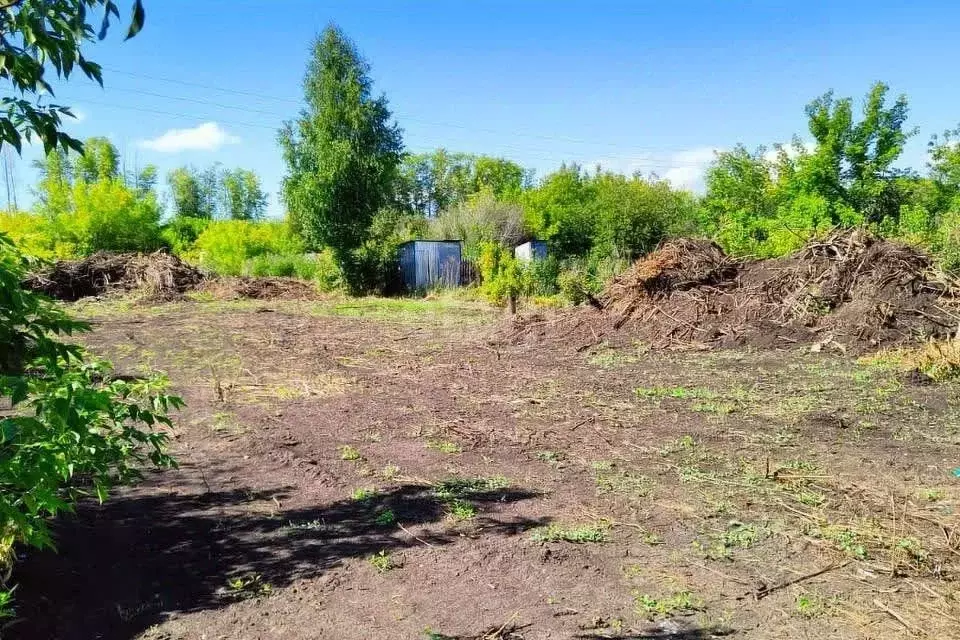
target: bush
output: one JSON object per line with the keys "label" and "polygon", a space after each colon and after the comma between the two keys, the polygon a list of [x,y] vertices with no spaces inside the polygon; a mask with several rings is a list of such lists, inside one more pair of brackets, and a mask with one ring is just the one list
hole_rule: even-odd
{"label": "bush", "polygon": [[0,214],[0,231],[7,233],[22,249],[40,257],[68,259],[82,257],[100,251],[123,251],[152,252],[164,245],[159,224],[160,208],[152,192],[142,196],[128,188],[119,180],[111,179],[91,183],[79,182],[70,187],[69,202],[59,209],[45,206],[39,214],[18,212]]}
{"label": "bush", "polygon": [[304,254],[304,248],[302,240],[292,232],[285,222],[257,222],[236,220],[210,222],[196,240],[192,249],[186,254],[187,258],[218,274],[232,276],[244,275],[246,267],[252,259],[270,254],[287,256]]}
{"label": "bush", "polygon": [[388,208],[378,211],[374,217],[365,240],[360,247],[340,257],[337,261],[342,271],[343,280],[350,284],[352,294],[385,293],[396,291],[400,289],[399,268],[399,246],[405,242],[423,236],[426,230],[425,221],[422,217],[410,215],[397,210]]}
{"label": "bush", "polygon": [[197,239],[211,222],[207,219],[196,218],[184,216],[176,216],[161,229],[161,237],[165,245],[176,255],[188,254],[193,248]]}
{"label": "bush", "polygon": [[141,197],[118,180],[103,180],[93,183],[78,182],[73,189],[74,210],[70,213],[58,215],[54,220],[55,234],[64,238],[74,238],[80,254],[87,255],[100,251],[117,251],[150,252],[160,247],[162,243],[159,224],[160,208],[152,193]]}
{"label": "bush", "polygon": [[[0,342],[5,346],[0,355],[0,399],[9,406],[0,416],[0,529],[0,565],[11,566],[18,543],[39,548],[52,546],[47,520],[70,508],[83,496],[93,492],[101,502],[113,486],[137,478],[142,463],[148,460],[159,467],[175,464],[164,451],[167,435],[151,429],[157,425],[170,425],[167,409],[183,406],[179,398],[164,394],[165,380],[155,376],[133,383],[112,378],[109,363],[89,360],[81,347],[60,342],[56,336],[87,330],[87,325],[73,320],[51,301],[21,288],[21,282],[33,262],[23,257],[5,235],[0,234]],[[0,603],[9,603],[11,593],[0,588]]]}
{"label": "bush", "polygon": [[68,256],[56,256],[56,243],[52,233],[52,229],[48,219],[42,216],[22,211],[6,211],[0,213],[0,233],[6,234],[13,242],[31,255],[46,259],[51,259],[57,257],[70,257]]}
{"label": "bush", "polygon": [[459,240],[463,242],[464,258],[477,258],[482,243],[491,242],[510,247],[520,243],[525,237],[522,209],[519,205],[499,201],[490,190],[485,190],[471,196],[468,200],[442,212],[430,222],[429,233],[431,238],[439,240]]}
{"label": "bush", "polygon": [[260,277],[268,276],[297,278],[305,280],[312,280],[316,277],[317,271],[316,259],[310,255],[300,254],[263,254],[250,260],[244,270],[248,275]]}

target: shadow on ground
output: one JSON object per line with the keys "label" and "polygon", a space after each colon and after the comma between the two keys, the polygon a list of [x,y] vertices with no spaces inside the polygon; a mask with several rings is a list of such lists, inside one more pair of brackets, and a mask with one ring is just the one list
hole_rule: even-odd
{"label": "shadow on ground", "polygon": [[[421,544],[394,525],[377,524],[376,515],[390,508],[405,527],[443,520],[446,510],[429,485],[406,485],[362,501],[345,500],[313,508],[275,513],[251,511],[250,504],[268,505],[284,499],[285,491],[262,492],[232,491],[120,496],[104,505],[83,505],[76,515],[63,517],[55,526],[59,552],[33,553],[20,564],[15,577],[17,618],[2,635],[26,639],[129,639],[172,613],[222,608],[240,596],[227,584],[231,578],[258,575],[261,583],[281,588],[296,580],[318,576],[348,558],[365,557],[377,552]],[[483,535],[511,535],[545,523],[540,520],[487,520],[482,529]],[[469,499],[480,507],[485,502],[510,502],[534,497],[536,493],[519,489],[505,489],[471,494]],[[432,545],[440,546],[457,540],[456,534],[418,535]]]}
{"label": "shadow on ground", "polygon": [[706,629],[698,628],[677,630],[658,629],[647,632],[642,632],[638,634],[618,635],[589,634],[575,636],[581,640],[710,640],[727,637],[735,633],[731,630]]}

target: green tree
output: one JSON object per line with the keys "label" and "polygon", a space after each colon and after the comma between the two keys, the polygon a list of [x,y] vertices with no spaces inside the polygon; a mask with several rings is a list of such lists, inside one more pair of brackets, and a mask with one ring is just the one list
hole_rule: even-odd
{"label": "green tree", "polygon": [[854,121],[851,98],[835,99],[831,91],[811,102],[806,108],[810,132],[816,145],[814,151],[801,157],[795,179],[800,181],[800,190],[823,197],[827,201],[833,224],[842,224],[846,214],[843,208],[852,209],[869,222],[879,223],[888,218],[896,218],[904,199],[896,180],[905,174],[893,166],[902,153],[905,143],[912,133],[904,129],[908,112],[906,96],[900,96],[888,107],[885,99],[890,88],[882,83],[876,83],[864,101],[862,120]]}
{"label": "green tree", "polygon": [[557,171],[545,177],[538,187],[524,192],[522,199],[526,227],[534,236],[547,242],[551,251],[560,258],[584,255],[592,248],[597,220],[589,208],[594,197],[592,181],[577,165],[564,166]]}
{"label": "green tree", "polygon": [[392,121],[385,96],[374,97],[369,65],[360,55],[352,42],[336,27],[331,25],[315,40],[304,83],[306,106],[296,121],[287,123],[280,132],[279,138],[288,172],[283,181],[282,194],[294,226],[314,249],[328,245],[333,251],[349,286],[356,288],[362,280],[354,253],[364,242],[376,212],[392,201],[402,148],[401,131]]}
{"label": "green tree", "polygon": [[74,176],[76,180],[91,183],[103,179],[112,179],[118,177],[119,167],[119,153],[116,147],[106,137],[94,137],[86,140],[83,145],[83,152],[75,157],[74,164]]}
{"label": "green tree", "polygon": [[503,158],[449,152],[442,148],[429,153],[406,155],[400,165],[397,197],[399,205],[415,213],[430,217],[437,216],[443,211],[467,201],[470,197],[483,191],[491,193],[498,199],[516,200],[522,190],[530,181],[530,174],[519,165]]}
{"label": "green tree", "polygon": [[229,218],[235,220],[259,220],[266,214],[267,196],[262,190],[259,177],[254,171],[238,168],[232,171],[224,172],[222,180],[222,188],[224,200],[224,210]]}
{"label": "green tree", "polygon": [[189,167],[180,167],[169,172],[167,176],[167,182],[170,189],[174,214],[178,217],[184,217],[206,219],[212,219],[214,211],[209,208],[210,200],[204,197],[202,186],[196,171]]}

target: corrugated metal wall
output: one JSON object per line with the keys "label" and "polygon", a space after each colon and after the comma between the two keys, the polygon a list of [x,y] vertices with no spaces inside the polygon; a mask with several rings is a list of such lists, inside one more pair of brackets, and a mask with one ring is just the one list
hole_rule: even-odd
{"label": "corrugated metal wall", "polygon": [[408,290],[416,290],[437,287],[456,287],[460,285],[461,256],[461,242],[445,241],[412,241],[400,246],[400,266],[403,283]]}

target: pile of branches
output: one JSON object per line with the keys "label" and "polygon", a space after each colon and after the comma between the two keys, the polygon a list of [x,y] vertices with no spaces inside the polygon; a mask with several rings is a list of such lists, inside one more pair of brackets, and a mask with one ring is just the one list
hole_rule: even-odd
{"label": "pile of branches", "polygon": [[171,300],[196,287],[204,280],[204,274],[171,254],[163,252],[147,254],[137,254],[98,252],[82,260],[76,261],[59,261],[47,269],[30,275],[22,282],[25,288],[42,293],[59,300],[71,301],[118,292],[138,291],[149,300]]}
{"label": "pile of branches", "polygon": [[863,230],[844,230],[810,243],[791,256],[773,259],[738,261],[730,258],[714,243],[704,240],[678,239],[667,242],[611,282],[601,296],[598,308],[579,309],[552,317],[528,318],[517,323],[509,332],[510,342],[556,338],[580,343],[580,348],[624,336],[659,347],[699,347],[745,345],[766,347],[787,346],[798,343],[815,343],[859,351],[931,338],[948,338],[957,331],[960,318],[955,287],[934,271],[929,257],[911,247],[880,239]]}
{"label": "pile of branches", "polygon": [[315,300],[321,297],[314,283],[293,278],[275,277],[231,277],[206,280],[199,289],[205,293],[219,300],[249,299],[260,300]]}

